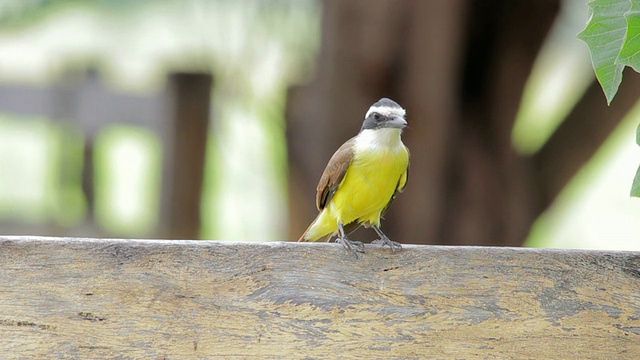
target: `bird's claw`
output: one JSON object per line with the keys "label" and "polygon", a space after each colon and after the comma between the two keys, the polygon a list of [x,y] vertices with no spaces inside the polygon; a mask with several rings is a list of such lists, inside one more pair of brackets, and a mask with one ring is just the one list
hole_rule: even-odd
{"label": "bird's claw", "polygon": [[381,245],[381,247],[384,247],[385,245],[390,247],[390,249],[394,252],[397,250],[401,250],[402,248],[401,243],[390,240],[387,236],[383,236],[379,239],[375,240],[370,243],[376,245]]}
{"label": "bird's claw", "polygon": [[339,243],[343,245],[343,247],[353,252],[356,256],[357,258],[359,252],[363,254],[365,253],[364,248],[364,244],[362,243],[363,242],[350,240],[345,237],[337,237],[335,240],[336,243]]}

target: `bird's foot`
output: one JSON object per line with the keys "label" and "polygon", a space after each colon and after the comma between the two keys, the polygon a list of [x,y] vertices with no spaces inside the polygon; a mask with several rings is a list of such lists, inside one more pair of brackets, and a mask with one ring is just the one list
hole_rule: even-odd
{"label": "bird's foot", "polygon": [[385,236],[381,236],[381,238],[373,241],[370,243],[376,245],[381,245],[381,247],[384,247],[385,245],[390,247],[390,249],[394,252],[397,250],[401,250],[402,248],[401,244],[398,242],[393,241],[389,239],[389,238]]}
{"label": "bird's foot", "polygon": [[345,237],[340,237],[340,236],[335,239],[335,243],[339,243],[343,245],[343,247],[353,252],[356,256],[357,258],[359,252],[363,254],[365,253],[364,248],[364,244],[362,243],[363,242],[350,240]]}

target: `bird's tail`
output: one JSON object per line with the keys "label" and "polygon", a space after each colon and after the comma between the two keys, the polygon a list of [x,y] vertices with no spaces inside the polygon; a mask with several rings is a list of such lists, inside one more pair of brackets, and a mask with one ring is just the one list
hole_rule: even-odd
{"label": "bird's tail", "polygon": [[297,241],[298,242],[307,242],[306,236],[308,232],[311,225],[304,231],[304,232],[301,236]]}
{"label": "bird's tail", "polygon": [[328,229],[322,229],[323,226],[318,225],[320,218],[324,213],[322,211],[311,223],[298,240],[298,242],[317,241],[322,240],[333,234],[334,230]]}
{"label": "bird's tail", "polygon": [[[311,240],[306,237],[311,229],[317,221],[320,214],[318,214],[318,215],[311,223],[303,233],[299,239],[298,238],[298,242],[306,242]],[[311,241],[313,241],[312,239]]]}

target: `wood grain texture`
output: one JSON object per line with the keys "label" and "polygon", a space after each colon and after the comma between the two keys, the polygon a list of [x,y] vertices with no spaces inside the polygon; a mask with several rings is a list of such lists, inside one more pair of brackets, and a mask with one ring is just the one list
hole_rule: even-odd
{"label": "wood grain texture", "polygon": [[338,245],[322,243],[231,243],[204,241],[110,240],[21,237],[0,237],[0,353],[3,359],[211,359],[225,356],[240,358],[487,358],[538,358],[627,359],[640,357],[640,252],[609,252],[498,248],[408,246],[396,253],[370,246],[358,260]]}

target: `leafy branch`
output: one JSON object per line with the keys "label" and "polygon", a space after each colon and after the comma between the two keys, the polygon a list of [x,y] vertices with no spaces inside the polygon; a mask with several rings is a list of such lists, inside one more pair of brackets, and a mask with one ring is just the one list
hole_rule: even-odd
{"label": "leafy branch", "polygon": [[[588,4],[590,11],[590,17],[586,27],[577,37],[583,40],[589,48],[596,76],[605,94],[608,105],[612,102],[622,81],[622,72],[626,66],[633,68],[636,72],[640,72],[640,1],[634,0],[591,0]],[[640,197],[640,167],[634,179],[631,191],[631,196]],[[637,133],[637,141],[640,146],[640,127]]]}

